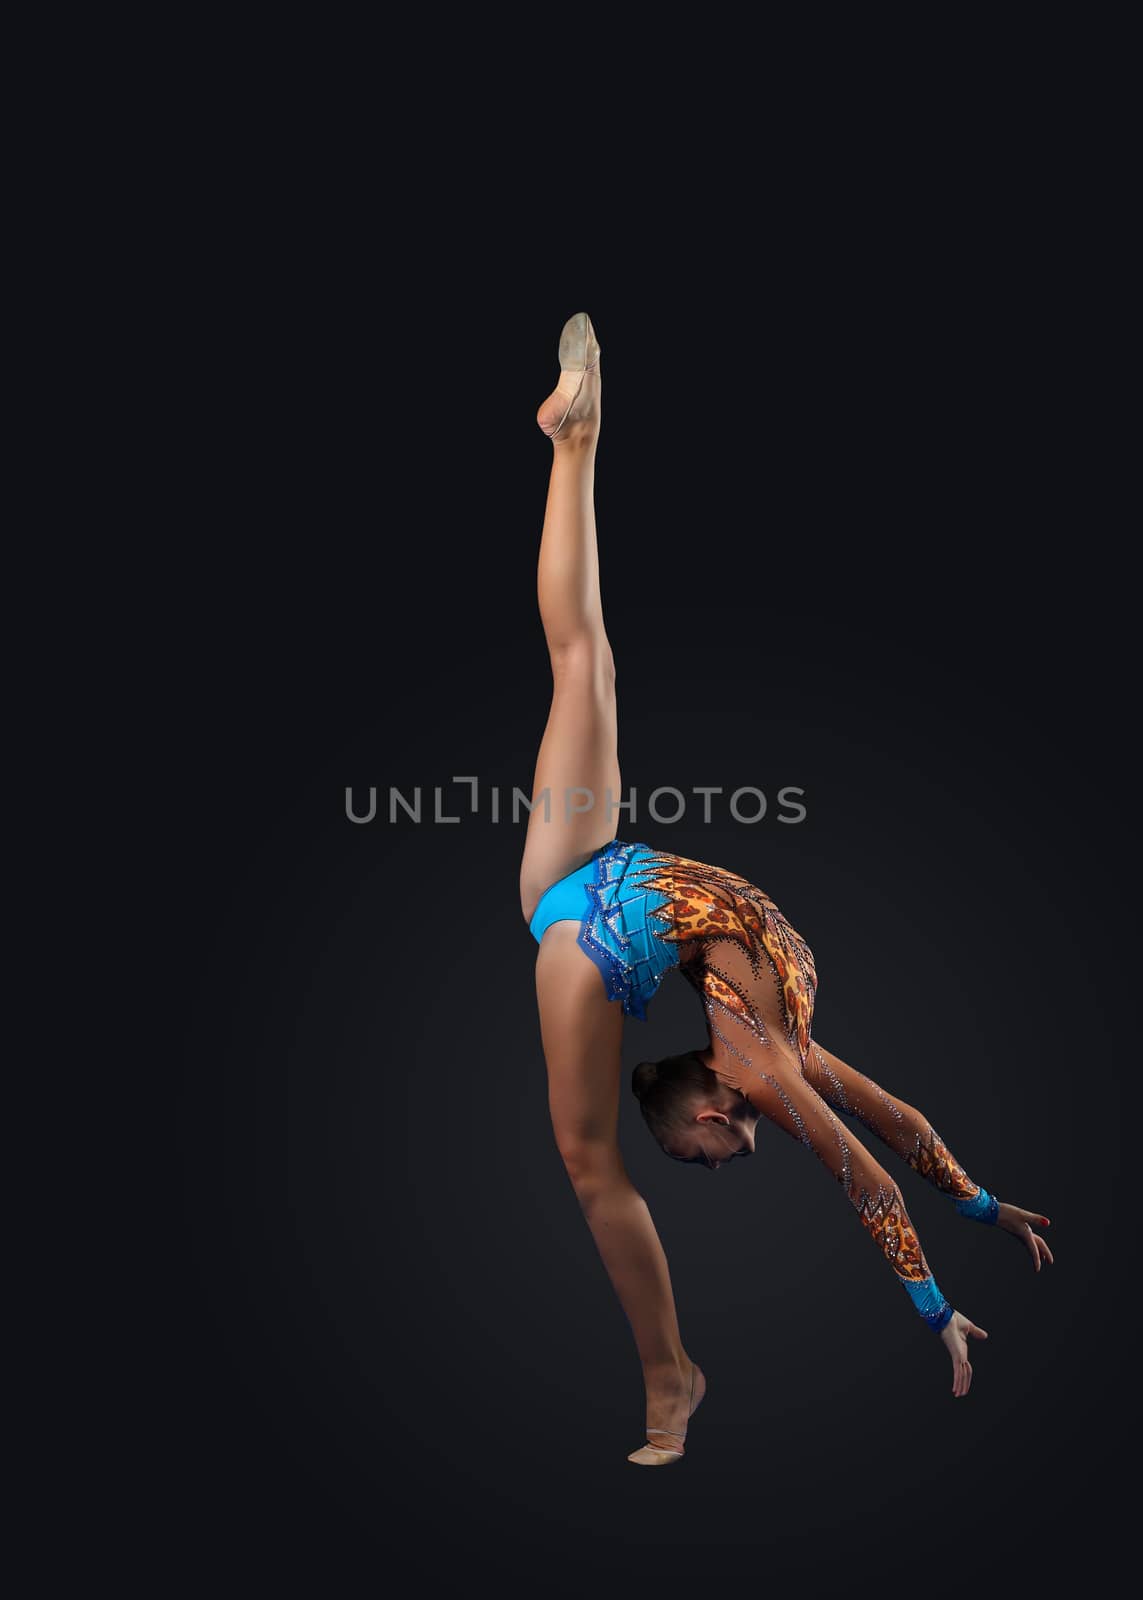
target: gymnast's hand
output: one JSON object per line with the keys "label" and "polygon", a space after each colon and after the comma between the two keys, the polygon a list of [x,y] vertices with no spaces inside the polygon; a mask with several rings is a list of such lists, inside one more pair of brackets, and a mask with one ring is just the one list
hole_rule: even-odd
{"label": "gymnast's hand", "polygon": [[954,1311],[953,1316],[938,1335],[949,1351],[953,1364],[954,1374],[953,1395],[959,1397],[967,1394],[972,1380],[972,1366],[968,1359],[967,1341],[969,1336],[987,1340],[987,1332],[973,1324],[969,1319],[958,1311]]}
{"label": "gymnast's hand", "polygon": [[999,1202],[996,1225],[1022,1240],[1030,1251],[1037,1271],[1041,1270],[1042,1262],[1046,1260],[1050,1265],[1055,1260],[1044,1239],[1032,1232],[1032,1224],[1049,1225],[1048,1220],[1040,1214],[1027,1211],[1010,1204]]}

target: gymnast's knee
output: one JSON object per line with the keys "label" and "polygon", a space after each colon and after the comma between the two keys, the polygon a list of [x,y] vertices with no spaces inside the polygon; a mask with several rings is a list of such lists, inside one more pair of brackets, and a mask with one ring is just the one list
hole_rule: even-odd
{"label": "gymnast's knee", "polygon": [[606,1191],[626,1179],[617,1147],[601,1141],[566,1138],[557,1141],[563,1163],[581,1206],[586,1210]]}
{"label": "gymnast's knee", "polygon": [[564,684],[584,685],[599,691],[608,691],[614,687],[616,679],[615,657],[606,634],[584,630],[550,642],[549,651],[553,678],[557,686]]}

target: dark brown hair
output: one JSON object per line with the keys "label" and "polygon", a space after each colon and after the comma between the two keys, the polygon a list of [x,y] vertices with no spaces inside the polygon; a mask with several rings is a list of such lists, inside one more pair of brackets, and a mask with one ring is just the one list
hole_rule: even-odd
{"label": "dark brown hair", "polygon": [[632,1090],[639,1102],[643,1116],[652,1134],[663,1148],[675,1136],[692,1124],[696,1102],[716,1096],[719,1081],[715,1073],[691,1052],[654,1062],[641,1062],[635,1068],[632,1077]]}

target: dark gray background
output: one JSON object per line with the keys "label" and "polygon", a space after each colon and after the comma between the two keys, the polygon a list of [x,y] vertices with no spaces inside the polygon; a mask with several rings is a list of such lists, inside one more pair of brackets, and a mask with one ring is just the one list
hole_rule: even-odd
{"label": "dark gray background", "polygon": [[[159,1560],[170,1580],[218,1572],[370,1594],[403,1567],[434,1581],[502,1580],[506,1592],[665,1593],[700,1583],[778,1581],[820,1594],[896,1583],[937,1593],[995,1592],[1062,1573],[1106,1536],[1117,1493],[1102,1464],[1124,1383],[1122,1180],[1130,1123],[1120,1102],[1135,1061],[1113,1034],[1127,988],[1120,913],[1127,805],[1116,769],[1122,663],[1079,315],[1030,222],[995,211],[959,236],[915,235],[884,258],[869,237],[840,237],[833,255],[787,248],[777,273],[715,243],[704,269],[593,251],[482,260],[479,251],[409,254],[385,297],[328,270],[310,298],[238,270],[225,347],[204,316],[195,363],[225,353],[185,483],[188,535],[170,622],[184,648],[169,706],[181,729],[180,814],[162,863],[176,898],[178,1219],[169,1238],[177,1392],[164,1416]],[[622,1121],[624,1155],[666,1245],[686,1344],[711,1384],[679,1467],[640,1473],[624,1457],[642,1441],[642,1392],[634,1345],[553,1146],[534,1000],[534,948],[516,903],[522,826],[488,821],[487,786],[527,788],[549,694],[534,575],[550,452],[532,417],[554,381],[562,320],[588,308],[604,345],[605,419],[596,486],[606,616],[617,657],[623,777],[646,797],[657,784],[805,788],[804,824],[714,822],[624,823],[619,833],[733,868],[770,892],[817,954],[820,1041],[923,1110],[977,1181],[1014,1203],[1044,1209],[1058,1264],[1038,1275],[1016,1241],[973,1224],[868,1136],[902,1187],[939,1285],[989,1333],[968,1399],[952,1400],[950,1366],[820,1164],[764,1123],[757,1158],[714,1173],[667,1163],[647,1136],[625,1083],[633,1063],[704,1039],[698,1003],[677,977],[666,982],[648,1024],[627,1023]],[[481,813],[455,826],[347,822],[344,786],[445,786],[454,774],[480,775]]]}

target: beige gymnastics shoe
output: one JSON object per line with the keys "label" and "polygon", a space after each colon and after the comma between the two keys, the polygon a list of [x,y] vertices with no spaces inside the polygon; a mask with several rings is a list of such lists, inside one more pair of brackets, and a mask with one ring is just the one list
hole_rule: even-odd
{"label": "beige gymnastics shoe", "polygon": [[560,378],[556,388],[539,409],[536,420],[542,431],[551,439],[590,438],[598,434],[601,390],[600,358],[601,349],[589,316],[586,312],[579,312],[567,320],[562,331],[559,346]]}
{"label": "beige gymnastics shoe", "polygon": [[[685,1453],[681,1445],[687,1433],[677,1434],[665,1429],[647,1428],[647,1435],[654,1433],[659,1441],[666,1437],[679,1440],[678,1447],[654,1443],[650,1441],[626,1458],[634,1464],[650,1466],[663,1466],[672,1464],[682,1458]],[[706,1380],[697,1364],[692,1363],[691,1392],[688,1414],[688,1419],[698,1407],[706,1392]],[[696,1374],[699,1381],[696,1397]]]}

